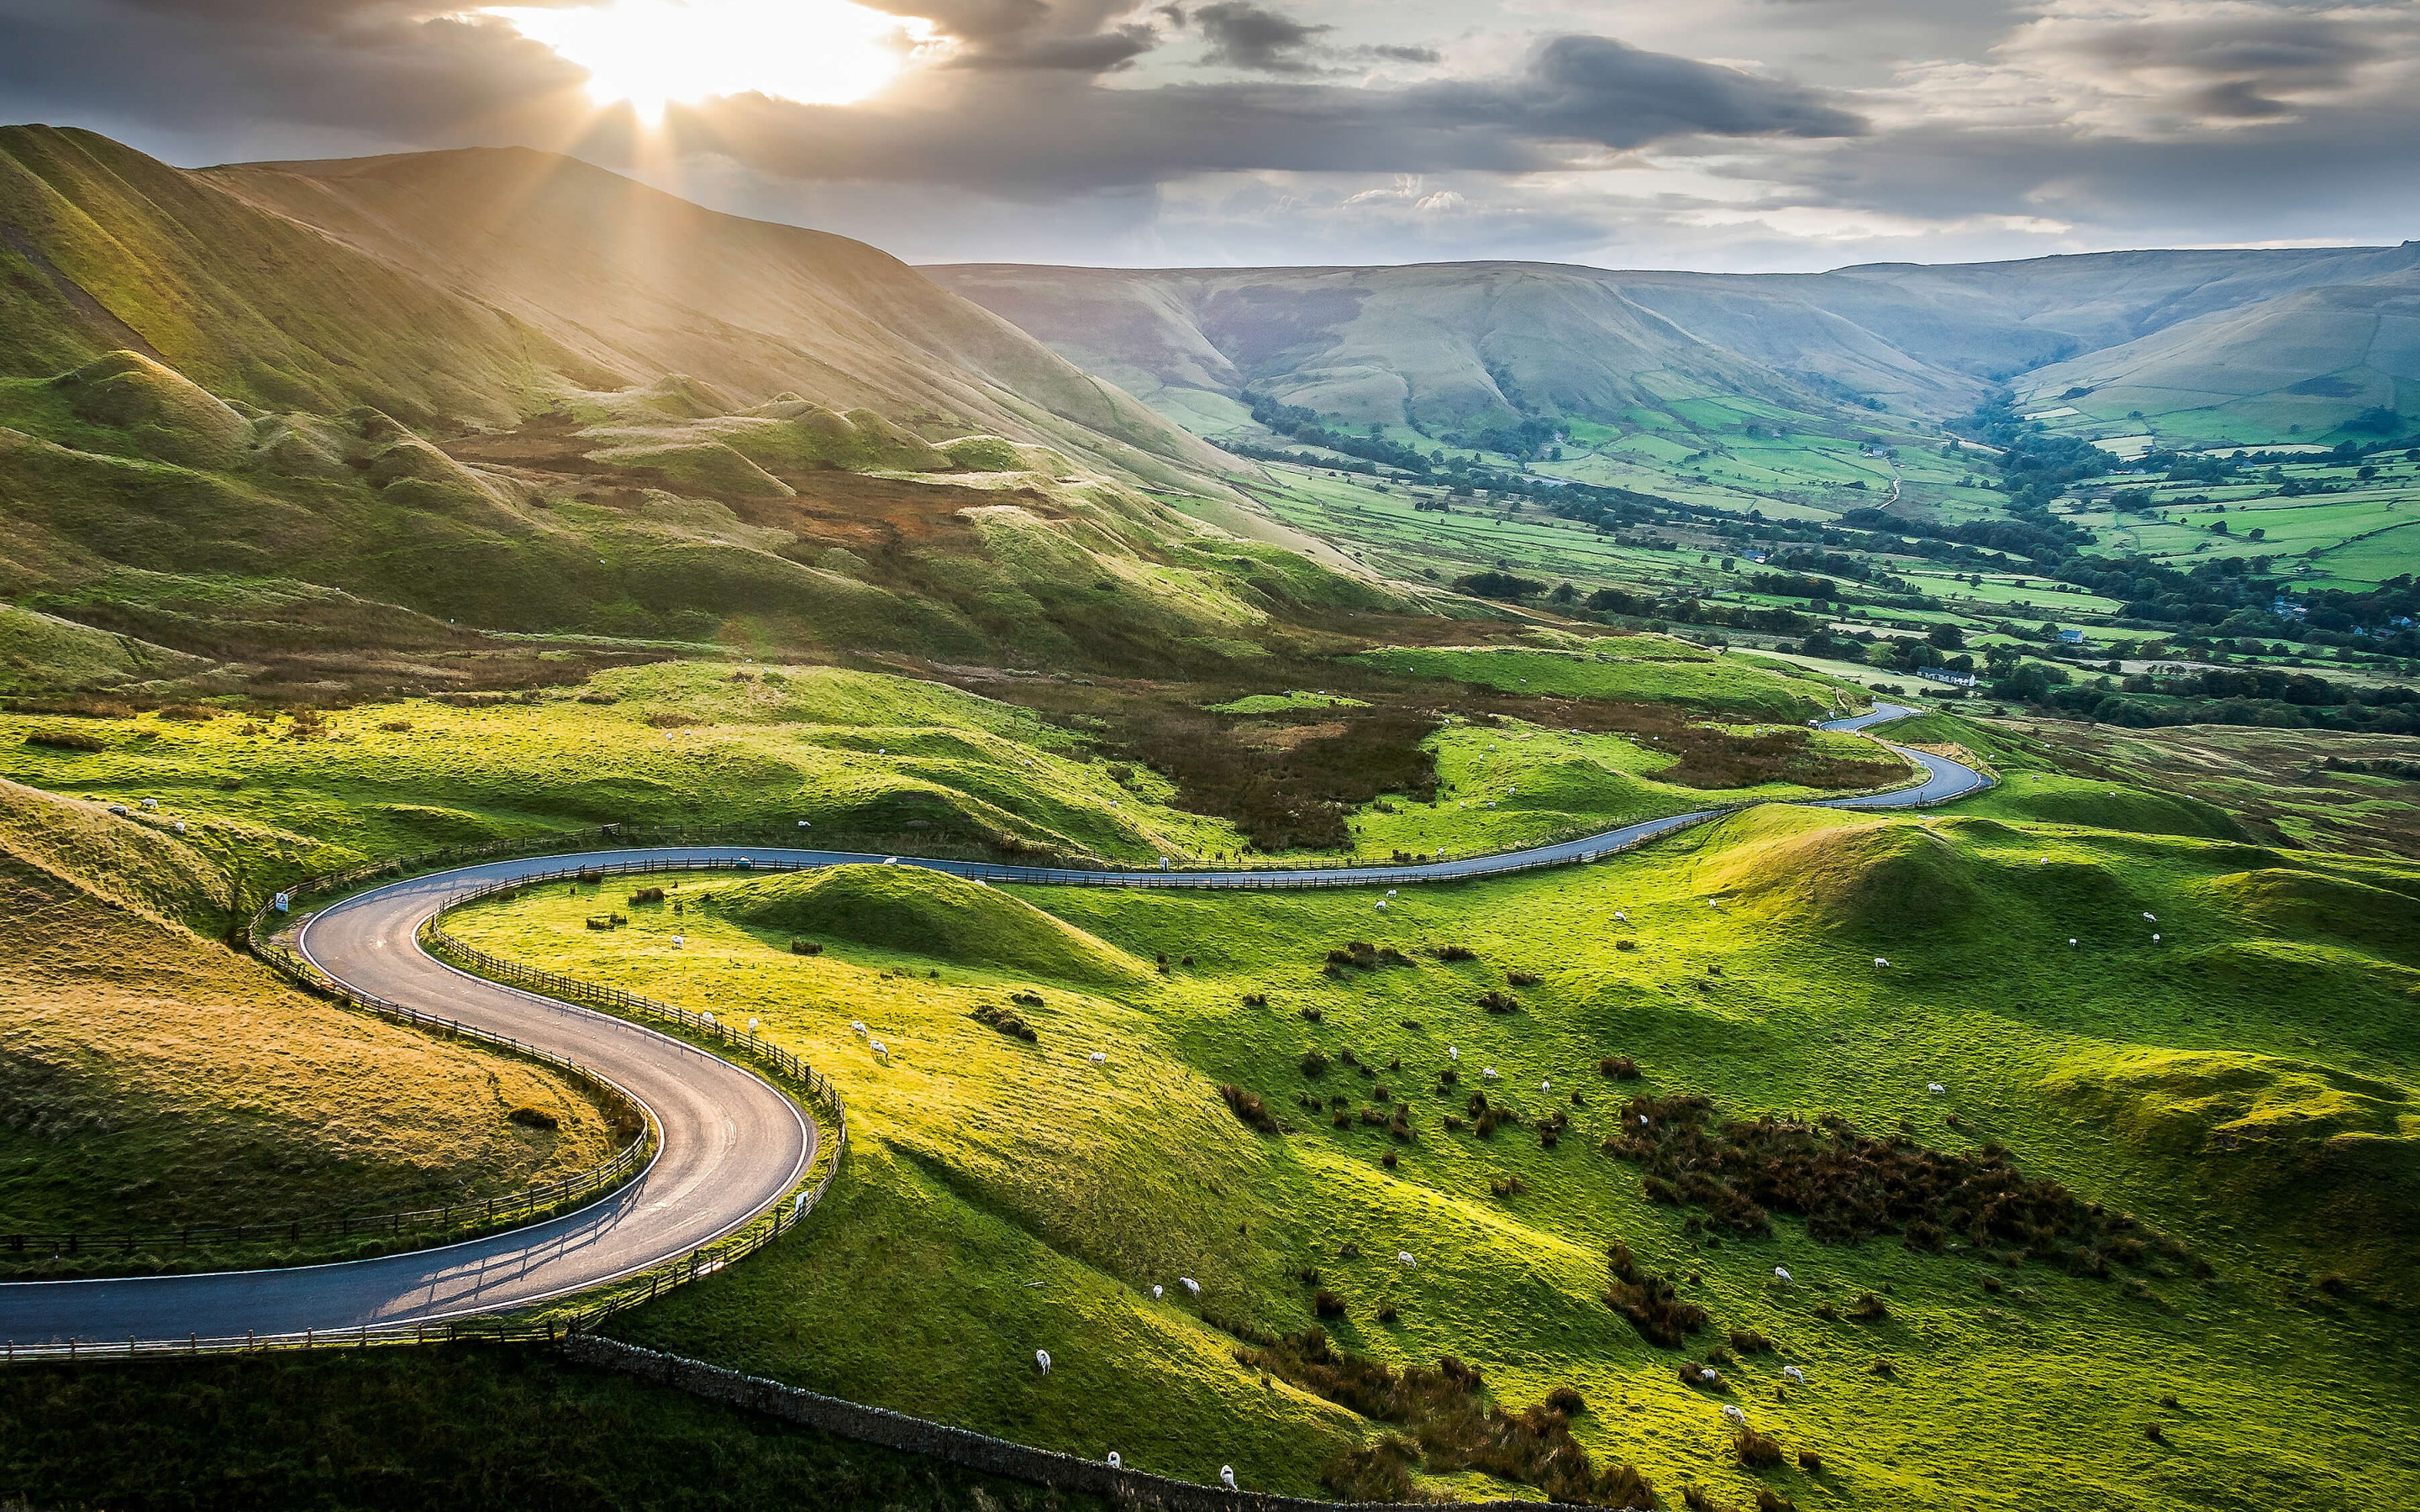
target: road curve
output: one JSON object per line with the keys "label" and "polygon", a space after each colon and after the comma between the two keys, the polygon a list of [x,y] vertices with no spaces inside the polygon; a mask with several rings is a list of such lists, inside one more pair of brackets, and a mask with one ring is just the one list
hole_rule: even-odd
{"label": "road curve", "polygon": [[[662,1130],[662,1151],[644,1177],[587,1208],[544,1224],[441,1249],[331,1265],[199,1275],[0,1284],[0,1339],[22,1344],[221,1336],[402,1325],[508,1310],[605,1283],[688,1253],[737,1228],[780,1198],[813,1165],[818,1132],[791,1101],[752,1072],[646,1027],[457,972],[420,950],[415,931],[447,898],[472,887],[584,866],[749,859],[772,870],[886,859],[857,853],[700,845],[546,856],[499,861],[396,883],[330,905],[304,927],[301,948],[328,975],[365,992],[577,1059],[614,1082],[653,1112]],[[1241,872],[1109,872],[901,857],[897,862],[989,880],[1029,884],[1228,888],[1456,881],[1589,859],[1725,811],[1713,807],[1528,850],[1425,864]],[[1927,772],[1920,785],[1820,803],[1832,808],[1891,809],[1934,804],[1990,785],[1982,774],[1947,758],[1889,745]],[[1826,722],[1824,729],[1861,730],[1916,711],[1881,703],[1869,715]]]}
{"label": "road curve", "polygon": [[669,1037],[622,1020],[468,976],[433,960],[417,947],[416,927],[462,887],[558,869],[561,857],[504,861],[395,884],[333,904],[305,926],[301,948],[328,975],[361,990],[575,1059],[616,1084],[653,1113],[661,1131],[661,1148],[644,1175],[582,1210],[540,1224],[447,1247],[322,1266],[190,1275],[0,1284],[0,1340],[27,1344],[289,1334],[405,1325],[508,1310],[593,1287],[685,1255],[740,1227],[788,1192],[813,1164],[819,1132],[790,1099],[751,1072]]}

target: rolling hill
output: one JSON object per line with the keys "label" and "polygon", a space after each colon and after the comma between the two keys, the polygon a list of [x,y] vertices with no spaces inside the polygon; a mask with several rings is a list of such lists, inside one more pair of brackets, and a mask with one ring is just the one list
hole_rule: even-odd
{"label": "rolling hill", "polygon": [[[1278,545],[1240,541],[1141,490],[1185,497],[1269,541],[1289,538],[1238,507],[1221,476],[1241,465],[1001,320],[860,242],[714,213],[571,160],[530,151],[483,151],[184,172],[91,133],[26,126],[0,137],[0,593],[23,610],[24,667],[106,662],[47,680],[97,686],[473,682],[531,651],[499,651],[487,631],[1123,665],[1257,655],[1263,627],[1298,608],[1388,601]],[[116,633],[110,654],[65,645],[78,625]]]}
{"label": "rolling hill", "polygon": [[[2181,397],[2151,406],[2118,403],[2112,415],[2221,405],[2339,374],[2353,377],[2295,393],[2305,434],[2328,433],[2373,405],[2397,406],[2393,378],[2410,379],[2410,341],[2397,325],[2420,244],[2390,248],[2131,252],[1958,266],[1870,265],[1809,275],[1726,275],[1504,263],[1367,268],[1133,270],[969,265],[926,269],[935,281],[994,310],[1176,418],[1217,433],[1241,417],[1233,400],[1246,387],[1357,424],[1456,425],[1533,416],[1621,422],[1627,409],[1655,410],[1702,393],[1744,395],[1803,412],[1868,405],[1922,418],[1959,414],[2008,379],[2028,397],[2108,385],[2175,390]],[[2240,377],[2196,389],[2183,373],[2214,365]],[[2238,408],[2226,417],[2250,438],[2265,416]]]}

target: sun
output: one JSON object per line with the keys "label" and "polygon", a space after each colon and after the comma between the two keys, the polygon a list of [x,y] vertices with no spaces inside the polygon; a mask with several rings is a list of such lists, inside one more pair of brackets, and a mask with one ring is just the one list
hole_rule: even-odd
{"label": "sun", "polygon": [[667,103],[754,92],[804,103],[841,104],[865,99],[892,79],[930,31],[926,23],[880,13],[840,0],[606,0],[602,3],[559,8],[485,8],[478,13],[505,21],[521,34],[589,71],[588,92],[600,103],[627,101],[650,124],[659,121]]}

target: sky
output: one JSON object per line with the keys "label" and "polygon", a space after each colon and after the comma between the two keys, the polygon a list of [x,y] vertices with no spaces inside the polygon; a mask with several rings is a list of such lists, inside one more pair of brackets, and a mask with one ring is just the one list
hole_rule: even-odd
{"label": "sky", "polygon": [[512,144],[566,151],[716,208],[856,236],[915,262],[1007,261],[1122,266],[1357,264],[1499,258],[1735,271],[1805,271],[1875,261],[1970,261],[2138,247],[2397,243],[2420,232],[2420,0],[563,0],[451,8],[411,0],[0,0],[0,119],[92,128],[179,165]]}

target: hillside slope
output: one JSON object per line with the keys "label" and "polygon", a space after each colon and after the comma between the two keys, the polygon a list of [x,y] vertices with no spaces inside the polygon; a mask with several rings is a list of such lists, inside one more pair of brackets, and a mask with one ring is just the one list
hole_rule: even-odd
{"label": "hillside slope", "polygon": [[[1937,417],[1967,410],[1997,382],[2061,362],[2090,375],[2098,359],[2178,331],[2194,362],[2210,359],[2213,332],[2221,361],[2259,370],[2293,365],[2304,378],[2361,365],[2366,347],[2348,329],[2311,330],[2296,300],[2342,307],[2396,288],[2420,262],[2420,242],[2398,247],[2126,252],[1969,265],[1868,265],[1816,274],[1712,274],[1498,262],[1375,268],[1131,270],[970,265],[927,269],[934,280],[988,307],[1186,422],[1229,414],[1243,385],[1354,422],[1454,424],[1509,413],[1617,421],[1626,407],[1684,397],[1697,386],[1815,410],[1846,398],[1873,398],[1893,410]],[[2323,429],[2373,403],[2396,403],[2389,389],[2337,396]],[[2082,381],[2060,368],[2020,388],[2055,394]],[[2259,320],[2226,325],[2232,312],[2268,311]]]}

